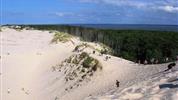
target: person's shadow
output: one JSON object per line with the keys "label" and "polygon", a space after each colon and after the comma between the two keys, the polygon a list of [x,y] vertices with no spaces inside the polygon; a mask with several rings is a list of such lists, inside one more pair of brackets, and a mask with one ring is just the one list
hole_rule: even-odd
{"label": "person's shadow", "polygon": [[160,90],[161,89],[168,88],[172,89],[173,88],[178,88],[178,84],[173,85],[175,84],[163,84],[159,85]]}

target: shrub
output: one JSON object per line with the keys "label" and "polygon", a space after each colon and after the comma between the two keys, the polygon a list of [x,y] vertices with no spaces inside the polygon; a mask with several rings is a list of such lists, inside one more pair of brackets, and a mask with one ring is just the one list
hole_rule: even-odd
{"label": "shrub", "polygon": [[88,57],[89,57],[88,53],[84,52],[82,52],[79,57],[81,59]]}
{"label": "shrub", "polygon": [[79,64],[80,60],[79,59],[75,57],[72,61],[72,63],[77,64],[75,65]]}
{"label": "shrub", "polygon": [[84,79],[86,76],[87,75],[84,75],[80,78]]}
{"label": "shrub", "polygon": [[77,51],[78,50],[82,47],[87,47],[89,46],[85,43],[78,45],[74,48],[75,49],[72,51]]}
{"label": "shrub", "polygon": [[71,35],[68,34],[63,32],[56,32],[54,35],[53,40],[52,38],[51,43],[55,43],[62,42],[64,43],[70,40],[71,36]]}
{"label": "shrub", "polygon": [[72,59],[72,57],[68,57],[70,58],[66,60],[67,63],[71,63]]}
{"label": "shrub", "polygon": [[83,69],[80,71],[84,73],[85,71],[85,69]]}
{"label": "shrub", "polygon": [[86,68],[90,68],[94,71],[95,71],[99,68],[100,69],[102,69],[102,67],[98,60],[91,57],[87,57],[83,62],[83,67]]}
{"label": "shrub", "polygon": [[96,64],[95,60],[91,57],[87,57],[84,61],[83,64],[84,69],[85,68],[89,68],[95,65]]}

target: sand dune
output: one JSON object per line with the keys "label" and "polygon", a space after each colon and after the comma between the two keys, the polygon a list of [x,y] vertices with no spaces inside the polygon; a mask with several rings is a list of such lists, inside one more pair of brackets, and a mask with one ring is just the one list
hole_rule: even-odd
{"label": "sand dune", "polygon": [[[90,56],[96,59],[100,62],[102,66],[102,70],[95,71],[93,76],[88,78],[88,80],[84,80],[80,83],[78,87],[73,87],[73,83],[78,83],[73,80],[65,83],[65,78],[69,71],[69,70],[74,71],[77,65],[73,67],[65,66],[60,71],[55,69],[54,71],[53,66],[57,66],[61,64],[66,59],[73,55],[77,55],[81,54],[77,52],[73,52],[74,48],[78,45],[84,43],[77,38],[76,37],[72,38],[73,43],[70,41],[65,43],[49,44],[54,34],[47,31],[27,30],[17,31],[13,29],[5,28],[1,31],[2,37],[1,45],[2,49],[1,62],[2,68],[1,72],[2,90],[2,100],[82,100],[88,97],[101,95],[109,91],[114,93],[116,91],[120,91],[125,88],[134,84],[145,80],[153,74],[165,69],[166,65],[139,65],[127,60],[109,55],[100,56],[98,52],[94,54],[91,52],[95,49],[91,48],[85,48],[83,52],[86,52],[90,54]],[[143,96],[140,94],[128,94],[127,97],[122,98],[127,98],[128,96],[132,96],[136,98],[140,98]],[[119,80],[121,82],[119,90],[115,85],[115,80]],[[92,43],[87,43],[95,47],[100,44]],[[72,89],[66,91],[65,89],[71,87],[72,85]],[[106,56],[112,57],[106,61]],[[77,78],[81,78],[80,73]],[[110,98],[110,94],[109,96],[106,98]],[[66,74],[63,73],[66,71]],[[100,46],[97,48],[101,48]]]}

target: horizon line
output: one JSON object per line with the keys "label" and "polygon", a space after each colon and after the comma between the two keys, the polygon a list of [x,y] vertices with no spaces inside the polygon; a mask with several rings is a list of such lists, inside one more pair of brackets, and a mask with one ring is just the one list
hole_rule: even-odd
{"label": "horizon line", "polygon": [[178,24],[124,24],[110,23],[58,23],[60,24],[54,23],[55,24],[51,23],[47,24],[48,23],[44,24],[46,23],[35,23],[33,24],[0,24],[0,26],[13,25],[146,25],[159,26],[178,26]]}

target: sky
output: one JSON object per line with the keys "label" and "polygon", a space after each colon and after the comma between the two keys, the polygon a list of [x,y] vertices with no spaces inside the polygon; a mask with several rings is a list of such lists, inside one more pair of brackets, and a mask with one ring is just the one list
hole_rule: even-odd
{"label": "sky", "polygon": [[1,0],[1,12],[0,16],[1,20],[1,24],[148,24],[171,25],[178,25],[178,0]]}

